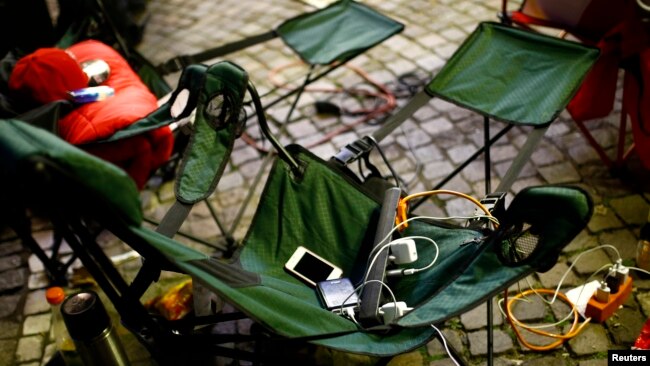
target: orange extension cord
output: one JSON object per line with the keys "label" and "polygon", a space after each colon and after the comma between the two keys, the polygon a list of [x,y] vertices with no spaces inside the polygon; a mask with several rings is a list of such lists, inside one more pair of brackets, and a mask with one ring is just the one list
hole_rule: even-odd
{"label": "orange extension cord", "polygon": [[[568,340],[576,336],[589,323],[590,319],[585,320],[582,324],[578,325],[580,316],[576,308],[564,293],[558,292],[556,296],[571,305],[574,320],[570,329],[566,334],[557,334],[544,331],[537,329],[522,323],[515,319],[512,313],[512,304],[518,299],[534,293],[555,294],[555,290],[543,289],[531,289],[521,292],[508,300],[508,290],[504,290],[504,301],[506,305],[505,311],[507,320],[512,327],[519,341],[526,347],[535,351],[546,351],[551,350],[559,346]],[[525,329],[533,333],[544,336],[557,339],[557,340],[546,345],[535,345],[531,344],[525,340],[518,327]]]}

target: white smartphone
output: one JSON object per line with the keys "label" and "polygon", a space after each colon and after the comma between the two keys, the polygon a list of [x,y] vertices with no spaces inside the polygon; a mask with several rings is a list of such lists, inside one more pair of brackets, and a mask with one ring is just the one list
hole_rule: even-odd
{"label": "white smartphone", "polygon": [[299,246],[286,263],[285,266],[285,270],[294,275],[308,284],[313,287],[315,287],[316,283],[327,280],[340,278],[342,274],[342,270],[335,265],[302,246]]}

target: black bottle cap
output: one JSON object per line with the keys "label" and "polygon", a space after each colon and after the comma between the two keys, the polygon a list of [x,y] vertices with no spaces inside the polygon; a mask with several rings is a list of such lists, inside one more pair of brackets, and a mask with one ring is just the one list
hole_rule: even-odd
{"label": "black bottle cap", "polygon": [[100,335],[105,329],[109,328],[111,321],[100,299],[96,293],[92,291],[83,291],[78,293],[68,296],[61,305],[61,311],[64,322],[72,339],[78,341],[88,341]]}

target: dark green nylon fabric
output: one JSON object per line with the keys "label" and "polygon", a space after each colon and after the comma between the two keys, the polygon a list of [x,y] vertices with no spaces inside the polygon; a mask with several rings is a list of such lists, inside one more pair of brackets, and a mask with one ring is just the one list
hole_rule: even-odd
{"label": "dark green nylon fabric", "polygon": [[357,263],[365,263],[366,259],[359,249],[372,244],[379,205],[376,199],[363,192],[329,167],[321,160],[296,146],[288,146],[289,150],[305,167],[305,174],[301,177],[294,177],[282,161],[277,161],[268,180],[256,213],[240,254],[240,259],[244,269],[282,279],[291,283],[302,284],[299,280],[283,270],[284,263],[288,260],[298,246],[303,246],[342,268],[344,276],[354,277],[353,269]]}
{"label": "dark green nylon fabric", "polygon": [[[449,276],[456,272],[457,279],[438,291],[434,289],[435,295],[398,321],[399,326],[417,327],[433,323],[438,323],[472,308],[483,302],[497,292],[501,291],[513,283],[533,272],[538,265],[550,261],[554,264],[561,249],[573,239],[586,225],[592,213],[592,204],[588,196],[582,191],[575,188],[559,186],[543,186],[529,188],[519,193],[508,208],[504,225],[511,221],[520,221],[528,223],[542,233],[539,251],[534,254],[529,263],[518,266],[506,266],[500,261],[497,252],[501,242],[488,242],[468,258],[471,262],[456,268],[452,273],[435,265],[431,270],[429,276]],[[431,229],[421,225],[414,226],[408,230],[408,235],[426,235]],[[425,284],[415,283],[413,291],[431,291]],[[400,291],[401,284],[395,284],[396,292]]]}
{"label": "dark green nylon fabric", "polygon": [[480,24],[459,48],[426,88],[428,94],[442,98],[463,107],[505,122],[528,125],[542,125],[552,122],[574,95],[586,74],[598,57],[598,49],[572,42],[495,23],[485,22]]}
{"label": "dark green nylon fabric", "polygon": [[[142,221],[142,215],[138,192],[134,183],[124,171],[117,167],[100,159],[90,155],[44,130],[17,120],[0,120],[0,161],[3,179],[11,179],[7,177],[16,177],[19,164],[29,157],[36,156],[48,157],[69,170],[73,176],[78,177],[85,187],[101,197],[105,197],[109,207],[115,211],[115,215],[122,218],[131,225],[140,225]],[[20,182],[13,182],[13,184],[20,184]],[[9,191],[2,194],[10,194]]]}
{"label": "dark green nylon fabric", "polygon": [[281,24],[276,31],[288,46],[292,48],[304,61],[310,64],[326,65],[336,61],[341,61],[353,56],[359,54],[399,32],[403,30],[404,25],[362,4],[348,0],[344,0],[335,3],[325,8],[293,18]]}
{"label": "dark green nylon fabric", "polygon": [[[229,158],[230,152],[233,146],[237,128],[236,124],[240,113],[248,79],[246,72],[234,64],[227,62],[222,62],[211,66],[206,71],[202,88],[199,96],[195,120],[192,127],[194,131],[184,155],[177,177],[175,191],[177,199],[184,203],[195,203],[210,195],[218,182]],[[215,111],[213,104],[216,99],[222,99],[221,110]],[[215,123],[222,124],[216,127]]]}

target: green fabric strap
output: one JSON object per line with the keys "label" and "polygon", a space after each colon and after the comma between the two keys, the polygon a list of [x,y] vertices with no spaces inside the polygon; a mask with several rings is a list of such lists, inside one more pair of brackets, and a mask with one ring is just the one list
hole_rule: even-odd
{"label": "green fabric strap", "polygon": [[176,201],[167,212],[156,229],[156,233],[157,232],[168,237],[173,237],[180,228],[183,223],[189,214],[193,206],[192,204],[187,204],[177,201]]}
{"label": "green fabric strap", "polygon": [[175,188],[175,192],[177,200],[184,203],[193,204],[209,196],[216,186],[225,168],[237,134],[241,127],[239,126],[244,96],[248,79],[246,72],[238,66],[229,62],[222,62],[210,66],[206,71],[198,101],[195,119],[193,125],[193,130],[178,173]]}

